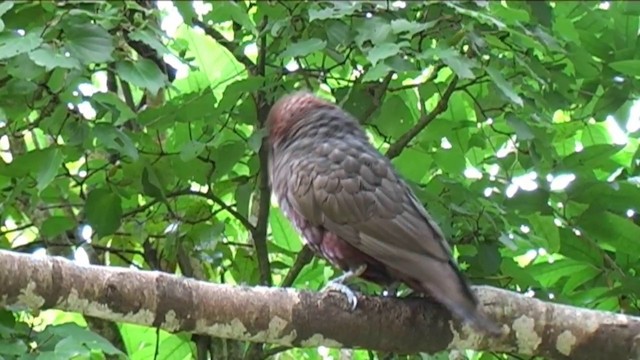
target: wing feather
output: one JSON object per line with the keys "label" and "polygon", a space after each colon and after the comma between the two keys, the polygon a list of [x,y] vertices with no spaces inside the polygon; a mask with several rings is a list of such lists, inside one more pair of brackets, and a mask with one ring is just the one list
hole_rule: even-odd
{"label": "wing feather", "polygon": [[318,226],[322,226],[369,255],[398,270],[411,273],[420,268],[426,257],[441,262],[450,262],[450,250],[438,228],[407,186],[394,172],[384,158],[370,155],[365,157],[365,162],[358,158],[361,154],[347,148],[331,152],[331,161],[349,164],[348,169],[340,166],[322,167],[313,165],[310,160],[304,176],[308,181],[297,182],[301,185],[293,188],[291,202],[301,214]]}

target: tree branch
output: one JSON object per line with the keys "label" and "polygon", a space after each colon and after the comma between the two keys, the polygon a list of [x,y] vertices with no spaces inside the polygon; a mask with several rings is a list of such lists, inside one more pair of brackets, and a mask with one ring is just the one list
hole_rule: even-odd
{"label": "tree branch", "polygon": [[525,355],[543,356],[549,359],[635,359],[640,341],[640,318],[549,303],[504,290],[484,286],[475,288],[486,313],[503,325],[503,337],[488,337],[450,318],[450,314],[441,306],[425,299],[360,296],[358,308],[353,311],[344,310],[345,301],[341,294],[301,292],[290,289],[237,287],[203,282],[159,272],[139,271],[113,267],[81,266],[60,257],[38,257],[5,251],[0,252],[0,306],[36,310],[51,308],[76,312],[105,319],[158,327],[174,332],[185,331],[219,337],[297,347],[314,347],[363,348],[381,351],[409,353],[421,352],[432,353],[448,349],[467,349],[516,352]]}
{"label": "tree branch", "polygon": [[455,74],[451,81],[435,107],[431,112],[421,117],[414,127],[413,127],[399,138],[395,143],[391,144],[386,153],[386,156],[390,159],[397,157],[412,140],[432,121],[440,114],[447,110],[449,100],[456,88],[459,79]]}
{"label": "tree branch", "polygon": [[[271,201],[271,191],[269,182],[268,167],[268,158],[269,146],[267,138],[263,136],[261,146],[258,152],[260,166],[260,170],[258,179],[259,205],[257,220],[252,236],[258,259],[258,265],[260,272],[261,285],[272,286],[271,268],[268,256],[267,241],[267,234]],[[266,35],[264,31],[268,23],[267,17],[264,17],[259,27],[261,35],[259,42],[257,64],[253,76],[266,76],[266,67],[265,67],[267,52]],[[265,125],[271,105],[268,101],[264,89],[260,89],[254,96],[258,123],[261,129],[264,129]]]}

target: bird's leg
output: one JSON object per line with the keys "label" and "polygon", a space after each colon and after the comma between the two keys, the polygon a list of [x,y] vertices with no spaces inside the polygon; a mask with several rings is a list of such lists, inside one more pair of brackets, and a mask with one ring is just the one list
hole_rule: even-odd
{"label": "bird's leg", "polygon": [[367,267],[366,264],[364,264],[352,270],[347,271],[342,275],[328,282],[322,290],[323,292],[330,291],[340,292],[346,296],[349,304],[351,305],[351,310],[355,310],[358,301],[354,291],[344,284],[347,281],[360,276],[364,273]]}

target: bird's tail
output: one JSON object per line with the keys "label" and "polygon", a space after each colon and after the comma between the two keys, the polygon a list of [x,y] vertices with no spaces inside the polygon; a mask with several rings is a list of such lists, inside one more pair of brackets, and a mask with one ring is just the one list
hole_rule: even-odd
{"label": "bird's tail", "polygon": [[454,302],[449,299],[440,299],[439,297],[435,296],[437,300],[444,304],[452,313],[470,324],[477,329],[493,335],[500,335],[502,331],[500,327],[492,320],[485,315],[477,305],[473,306],[467,302]]}
{"label": "bird's tail", "polygon": [[[477,329],[495,335],[501,334],[501,328],[492,320],[487,317],[479,307],[477,298],[460,272],[455,264],[451,261],[448,268],[443,275],[449,281],[436,281],[422,282],[420,286],[438,301],[444,305],[455,315],[463,320],[468,322]],[[442,267],[438,270],[444,270]],[[441,263],[441,266],[445,264]]]}

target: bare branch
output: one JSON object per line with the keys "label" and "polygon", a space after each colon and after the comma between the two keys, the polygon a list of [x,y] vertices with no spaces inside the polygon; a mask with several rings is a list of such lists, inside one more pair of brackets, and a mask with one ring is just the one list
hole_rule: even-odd
{"label": "bare branch", "polygon": [[79,265],[60,257],[38,257],[0,250],[0,306],[36,310],[54,308],[112,320],[162,328],[172,332],[184,331],[212,336],[293,347],[307,347],[364,348],[379,351],[410,353],[423,352],[432,353],[448,349],[472,349],[484,351],[515,352],[524,355],[543,356],[549,359],[635,359],[640,328],[640,318],[550,303],[504,290],[485,286],[475,288],[485,313],[503,325],[503,337],[488,337],[451,318],[443,307],[426,299],[359,296],[358,308],[353,311],[346,310],[344,298],[340,294],[301,292],[290,289],[259,287],[241,287],[208,283],[160,272],[138,271],[122,268]]}

